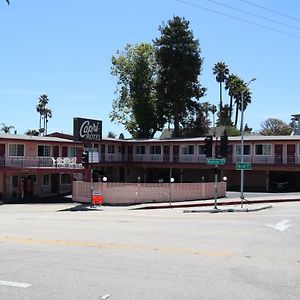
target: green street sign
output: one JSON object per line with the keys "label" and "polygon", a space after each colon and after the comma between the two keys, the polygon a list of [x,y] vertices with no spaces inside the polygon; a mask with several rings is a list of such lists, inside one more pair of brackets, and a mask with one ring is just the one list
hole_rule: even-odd
{"label": "green street sign", "polygon": [[252,167],[251,163],[247,162],[242,162],[244,163],[239,162],[235,164],[235,170],[251,170],[252,168]]}
{"label": "green street sign", "polygon": [[224,165],[225,163],[225,159],[208,159],[207,162],[208,165]]}

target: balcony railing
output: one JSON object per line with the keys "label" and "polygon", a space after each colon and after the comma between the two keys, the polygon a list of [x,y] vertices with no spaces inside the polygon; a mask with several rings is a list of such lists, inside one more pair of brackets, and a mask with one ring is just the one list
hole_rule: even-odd
{"label": "balcony railing", "polygon": [[76,158],[68,158],[70,157],[60,158],[55,159],[52,157],[2,157],[4,156],[0,157],[0,167],[19,168],[82,168],[81,164],[76,163]]}
{"label": "balcony railing", "polygon": [[[120,155],[109,154],[111,155],[102,156],[100,155],[101,158],[99,162],[105,163],[106,162],[142,162],[153,163],[157,162],[166,163],[170,162],[181,163],[198,163],[205,164],[207,160],[206,155],[188,154],[171,155],[155,154],[144,154],[124,155],[120,156]],[[244,155],[243,162],[249,162],[253,164],[282,165],[296,165],[300,164],[300,156],[294,155],[287,156],[271,155]],[[225,159],[226,163],[232,163],[241,162],[241,155],[232,155]]]}

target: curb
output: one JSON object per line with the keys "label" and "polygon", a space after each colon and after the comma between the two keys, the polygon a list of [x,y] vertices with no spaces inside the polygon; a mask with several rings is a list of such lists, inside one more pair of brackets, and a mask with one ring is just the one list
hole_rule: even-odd
{"label": "curb", "polygon": [[225,209],[219,209],[201,210],[184,210],[183,213],[217,213],[234,212],[253,212],[268,209],[273,207],[270,205],[262,207],[258,208],[254,208],[238,209],[233,208]]}
{"label": "curb", "polygon": [[[161,209],[178,208],[199,207],[214,206],[214,203],[211,202],[207,203],[203,202],[205,203],[195,203],[179,204],[173,203],[169,204],[148,206],[133,208],[133,210],[145,209]],[[252,205],[259,204],[271,203],[290,202],[299,202],[300,198],[298,199],[278,199],[258,200],[253,201],[247,200],[243,203],[246,204]],[[217,202],[218,206],[222,206],[239,205],[242,203],[239,201],[229,201],[227,202]]]}

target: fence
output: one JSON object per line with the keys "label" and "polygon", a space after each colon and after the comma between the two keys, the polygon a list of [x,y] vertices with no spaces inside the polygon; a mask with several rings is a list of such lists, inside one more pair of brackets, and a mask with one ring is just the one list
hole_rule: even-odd
{"label": "fence", "polygon": [[[191,200],[215,198],[215,182],[197,183],[112,183],[98,182],[92,183],[79,181],[75,181],[73,184],[72,199],[76,202],[89,203],[91,198],[91,193],[92,189],[96,191],[101,191],[103,198],[103,203],[113,205],[147,203],[174,202]],[[218,197],[224,197],[226,194],[226,182],[218,182],[217,186],[218,192]]]}

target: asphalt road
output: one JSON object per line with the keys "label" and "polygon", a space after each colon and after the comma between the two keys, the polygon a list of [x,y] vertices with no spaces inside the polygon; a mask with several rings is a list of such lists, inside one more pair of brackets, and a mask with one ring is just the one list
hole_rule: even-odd
{"label": "asphalt road", "polygon": [[273,205],[272,209],[254,212],[212,214],[208,213],[183,213],[183,209],[145,210],[129,210],[128,208],[104,207],[102,211],[68,211],[73,204],[0,205],[0,299],[96,299],[212,299],[273,299],[300,299],[300,203],[279,203]]}

